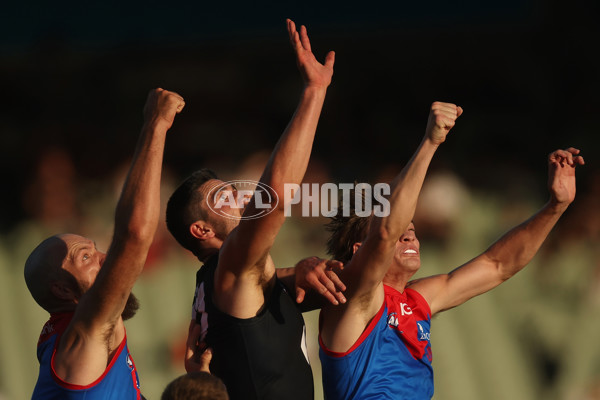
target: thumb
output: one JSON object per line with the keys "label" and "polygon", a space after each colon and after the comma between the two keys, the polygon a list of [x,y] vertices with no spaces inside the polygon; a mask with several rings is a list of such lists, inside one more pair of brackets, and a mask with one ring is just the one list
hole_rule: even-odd
{"label": "thumb", "polygon": [[209,367],[212,357],[212,350],[211,348],[207,348],[202,354],[200,358],[200,370],[205,372],[210,373],[210,371]]}
{"label": "thumb", "polygon": [[334,51],[330,51],[327,55],[325,61],[325,66],[332,69],[335,61],[335,53]]}
{"label": "thumb", "polygon": [[296,298],[296,302],[299,304],[303,302],[305,295],[305,290],[302,288],[298,286],[296,286],[296,293],[297,297]]}

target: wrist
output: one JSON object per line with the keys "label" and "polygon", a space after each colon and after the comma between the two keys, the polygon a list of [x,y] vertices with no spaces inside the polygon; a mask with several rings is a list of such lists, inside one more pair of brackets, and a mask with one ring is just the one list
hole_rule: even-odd
{"label": "wrist", "polygon": [[304,87],[304,92],[308,94],[312,94],[325,95],[326,92],[329,85],[325,85],[312,83],[306,83]]}
{"label": "wrist", "polygon": [[553,212],[561,214],[564,213],[570,204],[570,202],[562,202],[553,197],[551,197],[546,206],[546,208]]}
{"label": "wrist", "polygon": [[425,135],[424,139],[423,137],[422,145],[429,146],[435,149],[436,149],[444,142],[442,141],[432,139],[429,135]]}
{"label": "wrist", "polygon": [[143,126],[143,130],[159,131],[163,131],[165,132],[172,126],[172,122],[170,122],[163,118],[159,116],[155,116],[150,119],[145,121]]}

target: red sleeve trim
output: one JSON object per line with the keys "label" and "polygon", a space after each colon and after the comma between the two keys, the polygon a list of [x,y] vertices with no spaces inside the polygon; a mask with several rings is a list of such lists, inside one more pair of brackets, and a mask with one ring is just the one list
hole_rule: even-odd
{"label": "red sleeve trim", "polygon": [[[374,329],[383,314],[386,307],[385,298],[378,312],[371,320],[355,343],[345,352],[335,352],[328,349],[323,342],[319,331],[319,344],[323,352],[329,356],[339,358],[346,356],[351,353],[362,344],[365,340],[371,333]],[[321,314],[319,320],[319,326],[321,319]]]}
{"label": "red sleeve trim", "polygon": [[66,389],[75,390],[84,390],[89,389],[95,386],[101,382],[110,371],[113,366],[118,358],[125,347],[127,341],[126,332],[123,339],[113,357],[111,361],[105,370],[102,375],[93,382],[87,385],[83,385],[71,384],[65,381],[59,377],[56,373],[54,366],[55,355],[56,351],[60,338],[61,337],[57,338],[53,352],[51,360],[51,372],[52,376],[57,384],[62,387]]}

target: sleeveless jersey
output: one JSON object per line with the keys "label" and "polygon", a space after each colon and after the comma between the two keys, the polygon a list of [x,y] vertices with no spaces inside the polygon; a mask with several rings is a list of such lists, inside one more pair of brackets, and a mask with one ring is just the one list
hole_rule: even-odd
{"label": "sleeveless jersey", "polygon": [[257,316],[246,319],[239,319],[220,311],[212,301],[214,278],[219,256],[215,255],[209,259],[197,273],[197,284],[193,307],[193,318],[202,326],[202,338],[213,351],[210,368],[212,373],[222,379],[226,386],[231,400],[250,400],[254,399],[269,400],[313,400],[313,381],[306,350],[304,320],[293,299],[278,279],[263,309]]}
{"label": "sleeveless jersey", "polygon": [[67,327],[73,316],[73,313],[52,314],[50,319],[44,326],[38,342],[37,354],[40,366],[38,379],[31,400],[118,400],[139,400],[143,399],[140,392],[137,370],[129,353],[126,342],[126,336],[123,340],[105,371],[96,381],[87,385],[76,385],[65,382],[56,375],[54,368],[54,357],[57,345],[60,337]]}
{"label": "sleeveless jersey", "polygon": [[346,399],[388,399],[399,400],[403,399],[418,400],[432,399],[433,393],[433,382],[432,355],[430,343],[430,321],[431,314],[429,306],[423,297],[416,291],[408,288],[402,293],[384,284],[385,299],[378,313],[370,322],[355,344],[346,353],[339,353],[328,350],[319,337],[320,347],[320,359],[322,364],[324,393],[327,400]]}

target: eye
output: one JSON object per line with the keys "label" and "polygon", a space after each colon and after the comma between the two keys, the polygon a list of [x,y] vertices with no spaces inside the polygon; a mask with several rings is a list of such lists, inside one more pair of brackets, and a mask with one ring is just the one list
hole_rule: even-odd
{"label": "eye", "polygon": [[88,254],[84,254],[82,259],[84,260],[82,261],[85,261],[89,259],[90,257],[90,255]]}

